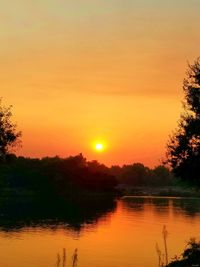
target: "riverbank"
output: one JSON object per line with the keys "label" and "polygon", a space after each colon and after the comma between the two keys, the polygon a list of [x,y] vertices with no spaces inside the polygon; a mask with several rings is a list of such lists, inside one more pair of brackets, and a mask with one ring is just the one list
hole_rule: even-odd
{"label": "riverbank", "polygon": [[163,197],[187,197],[200,198],[200,190],[196,188],[191,187],[175,186],[152,187],[147,186],[137,187],[132,187],[124,185],[120,185],[118,188],[118,189],[123,197],[126,196],[144,196]]}

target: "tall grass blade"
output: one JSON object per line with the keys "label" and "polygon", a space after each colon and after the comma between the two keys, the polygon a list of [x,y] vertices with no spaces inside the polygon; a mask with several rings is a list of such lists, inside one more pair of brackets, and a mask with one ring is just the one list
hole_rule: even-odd
{"label": "tall grass blade", "polygon": [[72,257],[72,267],[76,267],[78,263],[78,249],[76,248]]}
{"label": "tall grass blade", "polygon": [[162,231],[164,243],[165,253],[165,263],[167,266],[168,262],[168,255],[167,240],[168,232],[166,227],[164,224],[163,229],[163,231]]}
{"label": "tall grass blade", "polygon": [[61,266],[66,267],[66,250],[67,249],[63,248],[63,256],[62,261],[63,265]]}

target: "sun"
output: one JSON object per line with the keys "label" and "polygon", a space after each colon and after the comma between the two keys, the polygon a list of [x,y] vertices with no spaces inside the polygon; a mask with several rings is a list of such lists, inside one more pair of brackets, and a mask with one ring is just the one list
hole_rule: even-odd
{"label": "sun", "polygon": [[92,143],[91,141],[91,146],[94,152],[98,153],[102,153],[106,151],[107,149],[107,142],[103,139],[97,138],[99,139],[93,139]]}
{"label": "sun", "polygon": [[104,147],[105,146],[101,143],[96,143],[95,145],[95,149],[98,151],[103,151]]}

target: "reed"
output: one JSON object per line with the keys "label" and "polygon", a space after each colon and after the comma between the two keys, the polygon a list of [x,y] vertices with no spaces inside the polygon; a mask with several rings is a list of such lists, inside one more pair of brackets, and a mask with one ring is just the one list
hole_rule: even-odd
{"label": "reed", "polygon": [[163,228],[162,233],[164,244],[164,249],[165,253],[162,254],[161,250],[158,245],[156,242],[156,252],[158,256],[158,267],[163,267],[167,265],[168,263],[168,253],[167,240],[168,232],[166,227],[164,224]]}
{"label": "reed", "polygon": [[156,244],[156,250],[158,257],[158,267],[163,267],[164,265],[164,263],[162,257],[162,253],[157,243]]}
{"label": "reed", "polygon": [[63,252],[62,263],[63,263],[62,266],[65,267],[66,267],[66,250],[67,249],[63,248]]}
{"label": "reed", "polygon": [[78,249],[76,248],[72,257],[72,267],[76,267],[78,263]]}
{"label": "reed", "polygon": [[61,259],[60,255],[61,254],[57,253],[57,259],[56,266],[59,267],[60,267]]}
{"label": "reed", "polygon": [[[62,257],[62,259],[59,253],[57,253],[56,260],[56,267],[61,267],[61,261],[62,263],[62,267],[66,267],[68,265],[66,265],[67,263],[66,250],[67,249],[63,248]],[[77,267],[78,263],[78,251],[77,247],[74,251],[74,252],[72,256],[72,265],[70,266],[74,267]]]}
{"label": "reed", "polygon": [[168,232],[166,227],[164,224],[163,229],[163,231],[162,231],[164,243],[165,253],[165,263],[167,266],[168,262],[168,255],[167,240]]}

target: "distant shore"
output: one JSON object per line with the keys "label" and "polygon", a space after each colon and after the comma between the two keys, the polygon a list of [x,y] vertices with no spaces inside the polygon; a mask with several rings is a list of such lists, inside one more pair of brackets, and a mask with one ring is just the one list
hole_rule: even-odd
{"label": "distant shore", "polygon": [[198,189],[190,187],[174,186],[153,187],[144,186],[138,187],[133,187],[124,185],[120,185],[119,189],[121,192],[123,197],[171,197],[183,197],[196,198],[200,198],[200,192]]}

